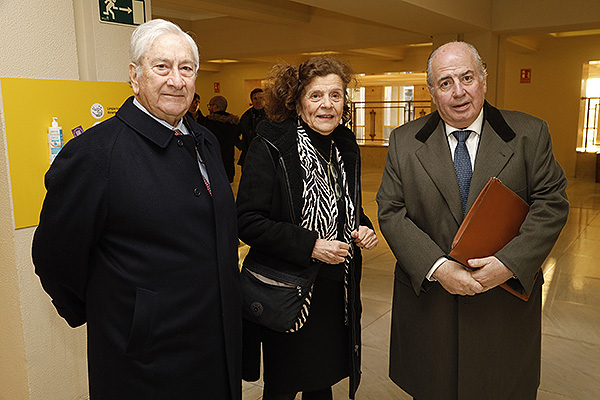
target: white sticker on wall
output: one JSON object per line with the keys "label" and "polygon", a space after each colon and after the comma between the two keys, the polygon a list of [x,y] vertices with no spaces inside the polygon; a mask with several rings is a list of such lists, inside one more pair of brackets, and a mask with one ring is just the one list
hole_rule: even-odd
{"label": "white sticker on wall", "polygon": [[103,106],[99,103],[96,103],[92,105],[90,111],[92,116],[97,119],[101,119],[105,114],[105,110]]}

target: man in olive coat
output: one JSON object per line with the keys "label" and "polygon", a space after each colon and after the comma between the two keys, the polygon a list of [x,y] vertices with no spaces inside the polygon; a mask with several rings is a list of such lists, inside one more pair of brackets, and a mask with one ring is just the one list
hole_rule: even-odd
{"label": "man in olive coat", "polygon": [[138,27],[132,34],[130,76],[134,97],[128,99],[113,117],[68,142],[46,175],[47,192],[33,244],[33,256],[36,272],[60,315],[73,327],[87,323],[88,341],[89,386],[91,399],[241,399],[241,306],[237,262],[237,235],[234,199],[220,156],[218,141],[208,130],[184,116],[192,101],[198,63],[198,50],[193,40],[173,23],[154,19]]}
{"label": "man in olive coat", "polygon": [[[486,74],[484,65],[475,48],[465,43],[455,42],[443,45],[430,56],[428,67],[428,86],[438,111],[402,126],[392,132],[382,183],[377,196],[380,227],[397,260],[395,273],[390,356],[390,378],[417,400],[485,400],[535,399],[540,376],[542,263],[551,250],[567,218],[568,202],[565,190],[567,184],[564,172],[553,156],[550,136],[546,122],[523,113],[498,110],[485,102]],[[448,258],[453,239],[466,213],[489,178],[495,176],[527,202],[531,207],[518,235],[497,253],[484,258],[469,260],[470,270]],[[527,302],[498,287],[507,280],[530,296]],[[461,185],[467,183],[463,204]],[[494,235],[494,226],[489,226],[489,234]],[[469,131],[464,135],[452,131]]]}

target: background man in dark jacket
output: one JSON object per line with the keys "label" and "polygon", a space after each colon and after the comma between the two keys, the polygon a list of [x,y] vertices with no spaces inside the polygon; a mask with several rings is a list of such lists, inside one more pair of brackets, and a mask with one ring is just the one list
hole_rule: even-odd
{"label": "background man in dark jacket", "polygon": [[[430,56],[427,71],[428,86],[438,110],[429,115],[395,129],[390,137],[390,144],[381,186],[377,195],[381,230],[397,260],[395,273],[390,354],[390,378],[417,400],[480,400],[535,399],[540,376],[542,275],[540,269],[566,221],[569,205],[565,191],[567,183],[563,170],[554,158],[548,126],[544,121],[521,112],[498,110],[485,101],[487,71],[475,48],[463,42],[444,44]],[[496,176],[531,206],[518,235],[499,251],[487,257],[469,260],[470,270],[449,258],[452,241],[466,213],[489,178]],[[497,286],[508,280],[531,297],[526,302]],[[496,227],[491,225],[485,234],[494,235]]]}
{"label": "background man in dark jacket", "polygon": [[250,108],[242,114],[239,124],[241,136],[240,142],[238,147],[241,151],[240,158],[237,164],[243,167],[246,154],[251,142],[256,135],[256,128],[259,122],[266,118],[266,114],[264,108],[264,96],[263,89],[259,88],[256,88],[251,91],[250,96],[252,107]]}
{"label": "background man in dark jacket", "polygon": [[237,257],[237,235],[233,195],[220,159],[217,139],[206,129],[185,116],[192,100],[199,59],[196,43],[176,25],[162,20],[153,20],[137,27],[131,38],[130,80],[135,96],[125,102],[114,117],[68,142],[46,175],[47,193],[33,244],[33,259],[44,289],[49,293],[59,314],[74,328],[87,322],[90,398],[95,399],[241,399],[241,320]]}
{"label": "background man in dark jacket", "polygon": [[222,159],[229,181],[232,182],[235,174],[234,153],[234,148],[239,139],[238,116],[231,114],[226,111],[228,103],[225,97],[221,96],[215,96],[209,100],[208,108],[210,113],[200,122],[206,127],[216,136],[220,145]]}

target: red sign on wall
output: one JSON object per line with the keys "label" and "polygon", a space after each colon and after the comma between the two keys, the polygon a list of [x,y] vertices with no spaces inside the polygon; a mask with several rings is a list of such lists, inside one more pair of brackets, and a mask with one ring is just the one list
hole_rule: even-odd
{"label": "red sign on wall", "polygon": [[520,83],[531,83],[531,69],[521,69],[520,74]]}
{"label": "red sign on wall", "polygon": [[220,93],[220,84],[219,82],[215,82],[214,85],[214,93]]}

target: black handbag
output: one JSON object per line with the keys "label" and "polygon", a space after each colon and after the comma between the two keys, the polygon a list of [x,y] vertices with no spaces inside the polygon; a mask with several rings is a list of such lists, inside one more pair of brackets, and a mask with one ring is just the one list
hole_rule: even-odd
{"label": "black handbag", "polygon": [[306,320],[309,311],[313,285],[319,270],[319,265],[314,264],[303,270],[301,275],[296,275],[271,268],[260,263],[247,256],[244,261],[240,276],[243,304],[243,315],[246,319],[279,332],[294,332],[300,329]]}

